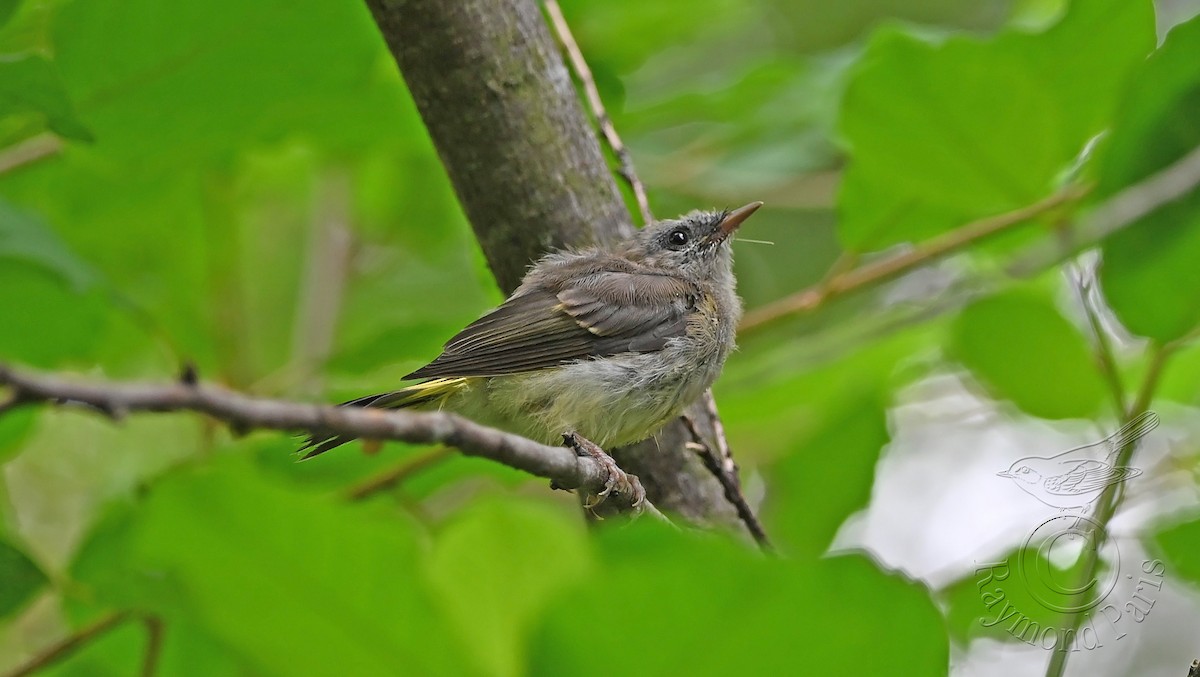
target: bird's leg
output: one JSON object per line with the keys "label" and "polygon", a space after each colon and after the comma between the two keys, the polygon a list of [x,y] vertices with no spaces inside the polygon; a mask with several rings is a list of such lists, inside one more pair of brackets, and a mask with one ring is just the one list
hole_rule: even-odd
{"label": "bird's leg", "polygon": [[564,444],[573,449],[578,456],[592,458],[605,470],[605,489],[583,504],[589,511],[602,504],[607,497],[615,492],[619,494],[627,492],[632,496],[631,504],[636,510],[645,499],[645,491],[638,480],[623,471],[609,455],[593,442],[571,431],[563,434]]}

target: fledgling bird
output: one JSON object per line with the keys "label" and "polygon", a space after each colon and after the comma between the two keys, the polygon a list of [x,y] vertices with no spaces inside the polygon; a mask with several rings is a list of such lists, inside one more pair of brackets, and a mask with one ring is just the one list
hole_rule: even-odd
{"label": "fledgling bird", "polygon": [[997,474],[1012,479],[1023,490],[1047,505],[1061,509],[1082,508],[1088,506],[1098,498],[1108,486],[1128,480],[1141,474],[1141,469],[1114,465],[1122,448],[1146,435],[1158,425],[1159,419],[1154,412],[1146,412],[1132,420],[1111,436],[1094,444],[1076,448],[1051,457],[1027,457],[1015,461],[1008,470]]}
{"label": "fledgling bird", "polygon": [[[562,251],[545,256],[529,270],[518,289],[500,306],[469,325],[447,342],[437,359],[404,377],[430,379],[396,391],[355,399],[345,405],[381,408],[428,408],[449,410],[481,423],[505,429],[548,444],[560,442],[564,433],[573,432],[603,447],[626,445],[649,437],[701,395],[716,380],[732,347],[742,307],[736,293],[729,238],[763,203],[754,202],[732,211],[695,211],[678,218],[654,222],[615,247]],[[307,459],[348,442],[350,437],[313,435],[302,450]]]}

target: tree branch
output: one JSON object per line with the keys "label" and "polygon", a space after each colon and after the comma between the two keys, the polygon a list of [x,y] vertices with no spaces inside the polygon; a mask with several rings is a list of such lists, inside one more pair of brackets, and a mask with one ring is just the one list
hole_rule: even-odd
{"label": "tree branch", "polygon": [[1171,165],[1112,196],[1095,208],[1073,233],[1072,239],[1068,243],[1056,242],[1041,246],[1033,246],[1007,269],[1010,274],[1019,277],[1031,275],[1098,243],[1110,235],[1136,222],[1160,208],[1187,195],[1200,186],[1200,145]]}
{"label": "tree branch", "polygon": [[[832,275],[825,281],[750,312],[744,317],[739,333],[746,334],[790,315],[815,310],[830,299],[869,287],[921,266],[1064,205],[1079,201],[1090,192],[1090,187],[1074,186],[1020,209],[975,221],[930,240],[904,253],[870,263],[849,271]],[[1007,268],[1010,275],[1022,277],[1038,272],[1086,248],[1097,244],[1106,237],[1193,191],[1200,183],[1200,147],[1196,147],[1171,165],[1120,192],[1099,205],[1072,234],[1070,241],[1033,246]]]}
{"label": "tree branch", "polygon": [[520,282],[529,264],[551,249],[619,241],[633,234],[632,224],[552,37],[534,0],[408,0],[404,2],[366,1],[401,71],[466,214],[502,289],[510,293]]}
{"label": "tree branch", "polygon": [[[767,552],[773,552],[773,547],[764,528],[746,499],[742,490],[737,466],[730,453],[727,445],[721,445],[719,437],[717,446],[723,449],[719,452],[714,451],[712,447],[704,438],[691,418],[685,415],[682,420],[692,436],[691,448],[697,452],[707,468],[718,480],[724,489],[726,498],[735,508],[740,518],[761,549]],[[716,416],[715,401],[709,397],[705,403],[714,405],[708,411],[712,416]],[[722,428],[718,422],[715,427]]]}
{"label": "tree branch", "polygon": [[41,402],[84,405],[115,420],[133,412],[196,411],[228,423],[235,432],[263,429],[342,435],[363,439],[402,441],[421,444],[440,443],[457,448],[466,455],[484,457],[549,480],[558,488],[577,489],[597,496],[614,486],[603,506],[609,511],[639,513],[643,511],[662,516],[648,501],[638,501],[639,478],[617,470],[614,477],[611,469],[589,457],[579,457],[567,448],[549,446],[509,433],[484,426],[453,414],[438,412],[389,411],[362,408],[326,406],[252,397],[216,386],[183,379],[176,383],[111,382],[66,380],[55,375],[20,371],[0,363],[0,385],[7,385],[13,392],[8,404],[0,406],[0,415],[9,409]]}
{"label": "tree branch", "polygon": [[[405,80],[501,289],[509,293],[518,285],[530,262],[556,248],[615,243],[634,234],[631,219],[536,0],[404,0],[366,0]],[[651,502],[694,524],[741,528],[741,523],[717,481],[685,446],[690,434],[677,420],[652,439],[627,448],[607,450],[621,467],[639,477]]]}
{"label": "tree branch", "polygon": [[68,657],[87,644],[110,631],[134,616],[131,611],[117,611],[104,616],[39,653],[30,660],[4,675],[4,677],[26,677]]}
{"label": "tree branch", "polygon": [[29,138],[0,151],[0,174],[4,174],[58,153],[63,149],[64,145],[61,138],[51,133],[47,132]]}
{"label": "tree branch", "polygon": [[141,619],[147,635],[146,648],[144,653],[141,673],[142,677],[154,677],[157,673],[162,651],[165,628],[164,622],[160,617],[153,615],[147,615]]}
{"label": "tree branch", "polygon": [[833,274],[822,282],[747,313],[738,329],[740,334],[749,333],[790,315],[814,310],[833,298],[848,294],[890,279],[1021,224],[1061,206],[1079,200],[1089,192],[1089,188],[1073,186],[1030,205],[1006,213],[977,220],[933,238],[903,253],[871,262],[844,272]]}

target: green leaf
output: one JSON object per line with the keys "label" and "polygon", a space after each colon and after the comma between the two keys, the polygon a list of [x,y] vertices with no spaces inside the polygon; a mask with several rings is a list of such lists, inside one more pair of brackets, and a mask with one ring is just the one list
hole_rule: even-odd
{"label": "green leaf", "polygon": [[8,259],[34,264],[59,277],[77,291],[81,291],[96,281],[97,275],[90,265],[75,255],[68,247],[41,219],[15,208],[0,198],[0,266]]}
{"label": "green leaf", "polygon": [[796,441],[794,452],[770,469],[771,490],[763,510],[768,532],[790,553],[800,552],[815,558],[826,551],[844,520],[869,501],[877,461],[889,438],[882,403],[867,394],[861,394],[854,406],[824,422],[823,426],[810,437]]}
{"label": "green leaf", "polygon": [[1119,92],[1130,74],[1155,44],[1152,3],[1140,0],[1074,0],[1063,20],[1040,35],[1011,30],[991,39],[955,36],[934,44],[890,28],[875,35],[846,91],[840,128],[853,154],[839,196],[841,238],[850,249],[861,250],[882,248],[895,243],[925,239],[974,219],[1027,205],[1051,193],[1061,172],[1079,155],[1087,141],[1106,127]]}
{"label": "green leaf", "polygon": [[0,0],[0,27],[3,27],[13,16],[19,8],[21,4],[21,0]]}
{"label": "green leaf", "polygon": [[[391,117],[400,98],[394,69],[373,68],[384,46],[365,6],[305,0],[281,4],[237,2],[233,0],[175,2],[168,13],[157,0],[99,0],[94,2],[65,4],[55,17],[53,38],[64,83],[79,102],[106,155],[128,161],[129,172],[176,170],[195,161],[217,158],[251,143],[276,142],[291,135],[317,132],[327,137],[364,144],[371,132],[377,141],[400,131],[399,120]],[[114,41],[111,26],[121,26],[121,39]],[[162,30],[166,21],[178,30]]]}
{"label": "green leaf", "polygon": [[1200,61],[1193,58],[1200,47],[1200,16],[1173,28],[1156,51],[1139,67],[1126,90],[1116,113],[1112,131],[1103,148],[1099,162],[1096,192],[1098,196],[1108,196],[1147,177],[1175,161],[1200,144],[1200,130],[1193,124],[1200,101]]}
{"label": "green leaf", "polygon": [[1195,404],[1200,402],[1200,342],[1193,342],[1182,346],[1171,354],[1170,368],[1163,371],[1155,391],[1155,399],[1168,399],[1187,404]]}
{"label": "green leaf", "polygon": [[533,675],[562,674],[565,665],[576,675],[611,675],[625,660],[643,675],[756,674],[788,674],[839,675],[861,673],[864,655],[886,656],[908,674],[943,674],[948,660],[947,640],[941,616],[922,587],[882,572],[870,561],[860,556],[792,559],[764,558],[736,544],[684,535],[643,522],[603,534],[605,566],[563,600],[545,620],[534,646]]}
{"label": "green leaf", "polygon": [[[70,652],[61,660],[36,673],[40,677],[86,677],[90,675],[112,675],[135,674],[144,659],[147,639],[145,628],[135,619],[131,618],[92,638],[78,647],[78,651]],[[95,614],[85,622],[93,622],[100,617]],[[179,674],[160,670],[157,674]],[[166,668],[164,661],[159,667]]]}
{"label": "green leaf", "polygon": [[41,367],[54,367],[69,359],[86,359],[92,352],[101,329],[106,325],[107,300],[96,290],[80,294],[43,267],[30,265],[23,261],[9,263],[0,259],[0,317],[4,317],[4,330],[0,332],[0,359],[14,360]]}
{"label": "green leaf", "polygon": [[368,509],[347,506],[265,482],[248,458],[226,457],[208,465],[177,472],[157,484],[143,503],[125,508],[96,531],[75,567],[76,578],[87,587],[80,594],[111,606],[145,609],[204,628],[206,632],[274,674],[393,674],[400,670],[423,674],[458,672],[461,654],[421,588],[417,534],[412,523]]}
{"label": "green leaf", "polygon": [[439,603],[456,628],[482,672],[495,675],[517,675],[526,673],[526,648],[530,631],[551,600],[566,588],[582,580],[589,566],[588,546],[579,520],[569,520],[558,507],[507,500],[486,501],[473,506],[442,533],[427,561],[426,574]]}
{"label": "green leaf", "polygon": [[83,141],[93,141],[91,133],[77,118],[71,101],[53,65],[42,57],[30,55],[13,58],[0,58],[0,118],[33,113],[43,117],[48,128],[63,137]]}
{"label": "green leaf", "polygon": [[1156,539],[1168,561],[1167,569],[1174,575],[1200,585],[1200,520],[1194,520],[1173,526],[1158,533]]}
{"label": "green leaf", "polygon": [[31,559],[0,533],[0,619],[19,610],[50,583],[47,577]]}
{"label": "green leaf", "polygon": [[[1200,191],[1194,190],[1188,196],[1159,209],[1108,238],[1103,248],[1103,264],[1100,278],[1108,302],[1123,324],[1132,332],[1164,343],[1186,335],[1200,323],[1200,278],[1195,273],[1195,262],[1200,259]],[[1097,188],[1098,197],[1107,197],[1166,167],[1200,145],[1200,84],[1200,17],[1173,28],[1160,49],[1144,64],[1128,91],[1103,154]]]}
{"label": "green leaf", "polygon": [[[9,411],[0,416],[0,463],[6,462],[9,456],[17,453],[28,434],[33,430],[36,418],[36,410],[32,407]],[[0,488],[0,501],[3,501],[4,493]],[[0,506],[0,516],[4,511]]]}
{"label": "green leaf", "polygon": [[1084,338],[1050,303],[1032,294],[1014,292],[979,300],[962,311],[953,326],[950,347],[956,357],[999,397],[1008,399],[1025,411],[1036,416],[1053,419],[1086,417],[1094,413],[1105,393],[1103,381],[1097,373]]}
{"label": "green leaf", "polygon": [[0,199],[0,317],[4,317],[5,329],[0,335],[0,359],[18,360],[40,366],[55,366],[64,359],[85,357],[92,352],[99,330],[106,322],[104,315],[108,308],[107,300],[98,284],[99,277],[89,265],[78,257],[40,220],[14,208]]}
{"label": "green leaf", "polygon": [[[975,573],[942,591],[947,608],[947,622],[952,635],[962,643],[981,636],[1008,642],[1022,641],[1033,644],[1045,639],[1040,634],[1048,629],[1069,628],[1070,619],[1063,610],[1080,609],[1095,615],[1094,609],[1113,591],[1118,573],[1102,560],[1098,571],[1081,599],[1065,593],[1080,579],[1084,563],[1082,558],[1077,558],[1064,568],[1050,557],[1050,548],[1068,548],[1078,536],[1070,536],[1054,541],[1016,549],[994,562],[977,561]],[[1077,517],[1065,515],[1052,518],[1054,530],[1060,528]],[[1111,544],[1105,546],[1104,555],[1113,553]]]}

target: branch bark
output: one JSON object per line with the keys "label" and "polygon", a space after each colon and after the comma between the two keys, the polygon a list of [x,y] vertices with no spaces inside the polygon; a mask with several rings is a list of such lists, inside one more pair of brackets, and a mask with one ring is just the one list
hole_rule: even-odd
{"label": "branch bark", "polygon": [[[499,285],[507,294],[518,285],[529,264],[551,249],[614,243],[634,233],[629,215],[541,11],[534,0],[366,0],[369,7],[399,67]],[[655,438],[626,449],[607,450],[622,468],[640,477],[650,501],[692,523],[742,529],[737,513],[725,500],[723,489],[686,445],[691,437],[682,423],[674,422]],[[711,422],[704,410],[691,414],[711,435]]]}
{"label": "branch bark", "polygon": [[14,408],[39,403],[78,404],[117,420],[132,412],[196,411],[228,423],[235,432],[243,433],[257,428],[319,434],[334,433],[362,439],[403,441],[423,444],[440,443],[455,447],[467,455],[484,457],[549,480],[558,488],[579,489],[593,495],[606,495],[605,509],[636,513],[644,510],[662,517],[649,501],[638,501],[637,479],[618,471],[615,475],[603,464],[590,457],[581,457],[566,448],[548,446],[510,433],[483,426],[453,414],[437,412],[390,411],[351,407],[334,407],[252,397],[216,386],[198,383],[190,372],[178,383],[84,382],[16,369],[0,363],[0,386],[8,386],[11,391],[9,401],[0,404],[0,415]]}
{"label": "branch bark", "polygon": [[633,233],[632,225],[559,53],[534,0],[366,0],[369,7],[401,71],[497,281],[507,294],[516,288],[530,263],[552,248],[617,242]]}

